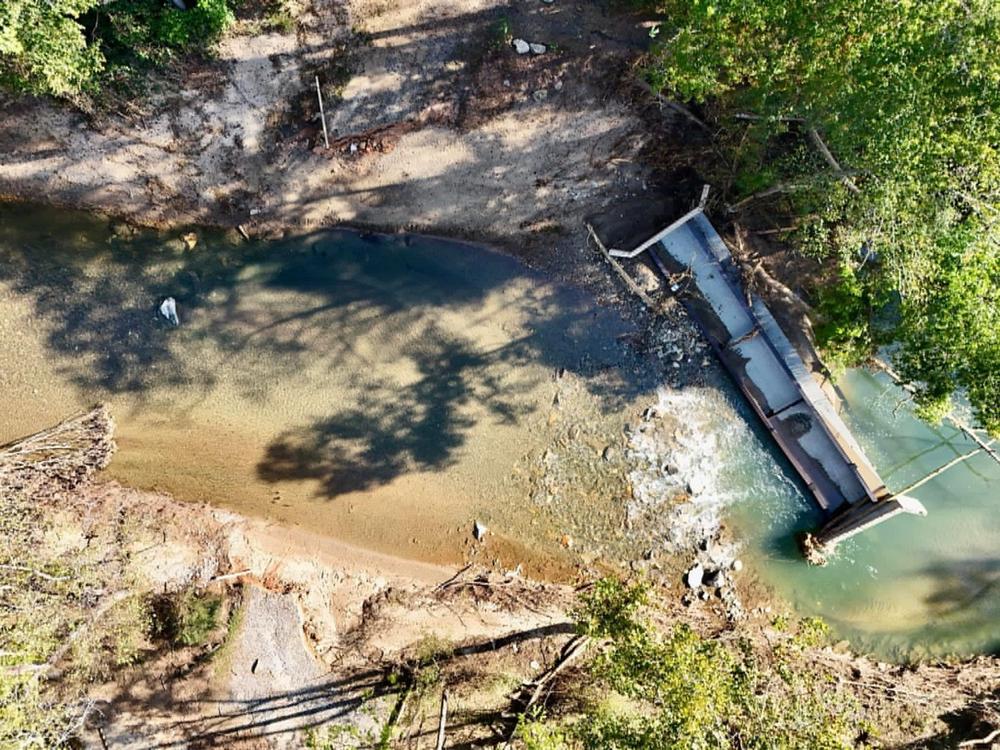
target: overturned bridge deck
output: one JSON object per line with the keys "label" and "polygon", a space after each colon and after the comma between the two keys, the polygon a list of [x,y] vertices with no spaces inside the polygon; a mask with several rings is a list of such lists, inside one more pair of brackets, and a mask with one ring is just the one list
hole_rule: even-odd
{"label": "overturned bridge deck", "polygon": [[923,507],[911,498],[895,497],[889,492],[834,407],[760,297],[744,289],[738,268],[718,233],[700,209],[693,210],[631,252],[613,251],[619,257],[633,257],[646,250],[667,278],[680,279],[678,294],[732,377],[829,519],[816,539],[827,546],[901,512],[923,513]]}

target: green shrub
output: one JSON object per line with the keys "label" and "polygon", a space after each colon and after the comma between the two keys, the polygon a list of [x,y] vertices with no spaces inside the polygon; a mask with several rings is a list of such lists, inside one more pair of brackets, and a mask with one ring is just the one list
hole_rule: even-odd
{"label": "green shrub", "polygon": [[150,601],[149,607],[152,613],[150,631],[152,637],[180,646],[192,646],[204,643],[218,625],[222,599],[217,595],[192,591],[187,591],[181,594],[154,596]]}
{"label": "green shrub", "polygon": [[[580,631],[603,639],[603,647],[588,667],[588,682],[595,682],[602,698],[572,725],[572,736],[587,750],[675,750],[723,749],[790,750],[809,747],[818,750],[851,749],[862,728],[856,704],[821,672],[805,668],[799,660],[805,649],[818,645],[826,636],[826,624],[814,619],[803,621],[768,654],[759,654],[748,642],[727,643],[700,635],[684,624],[662,633],[645,622],[641,614],[650,597],[640,584],[627,585],[610,579],[600,582],[584,596],[578,615]],[[536,736],[566,740],[558,726],[547,734],[535,726],[538,717],[529,717],[522,722]],[[608,700],[616,694],[621,700]]]}
{"label": "green shrub", "polygon": [[98,25],[98,42],[103,53],[112,65],[159,64],[179,51],[208,49],[219,40],[224,32],[235,19],[226,0],[201,0],[186,12],[160,0],[113,0],[98,11],[104,17],[102,25]]}
{"label": "green shrub", "polygon": [[4,0],[0,5],[0,86],[13,90],[71,98],[97,92],[107,83],[149,65],[160,65],[178,52],[210,50],[234,20],[228,0],[188,0],[192,7],[184,11],[164,0],[44,0]]}

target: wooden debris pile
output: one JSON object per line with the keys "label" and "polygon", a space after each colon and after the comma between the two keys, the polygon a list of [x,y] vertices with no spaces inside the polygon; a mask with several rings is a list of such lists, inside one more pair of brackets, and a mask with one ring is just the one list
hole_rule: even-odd
{"label": "wooden debris pile", "polygon": [[0,447],[0,500],[16,495],[30,497],[35,500],[51,499],[63,492],[71,490],[89,481],[94,474],[107,466],[116,448],[113,436],[114,424],[108,409],[103,405],[86,412],[75,415],[54,426]]}

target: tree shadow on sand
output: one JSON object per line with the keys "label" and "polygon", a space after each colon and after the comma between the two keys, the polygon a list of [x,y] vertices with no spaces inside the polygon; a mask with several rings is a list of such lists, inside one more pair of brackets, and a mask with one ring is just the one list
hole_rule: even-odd
{"label": "tree shadow on sand", "polygon": [[[0,244],[0,281],[32,307],[57,370],[90,401],[125,394],[139,409],[156,407],[168,418],[186,416],[219,387],[234,388],[250,408],[279,400],[298,405],[297,387],[321,388],[337,395],[320,416],[285,430],[265,449],[257,468],[262,481],[313,480],[326,498],[385,483],[406,472],[448,468],[477,421],[511,425],[542,406],[532,391],[561,368],[576,373],[606,414],[656,385],[657,377],[639,350],[636,328],[611,310],[596,308],[586,295],[546,283],[506,256],[456,243],[335,231],[317,232],[277,242],[240,244],[203,231],[196,251],[183,252],[176,234],[138,232],[119,236],[94,217],[28,209],[14,215]],[[176,297],[182,325],[175,329],[156,314],[160,299]]]}
{"label": "tree shadow on sand", "polygon": [[412,346],[400,354],[412,358],[418,372],[417,380],[406,387],[387,377],[359,383],[354,404],[330,416],[286,432],[270,444],[258,467],[259,477],[267,482],[309,479],[321,481],[321,494],[328,498],[382,484],[406,472],[446,468],[454,462],[455,453],[476,421],[467,408],[477,404],[485,410],[487,418],[511,424],[529,408],[517,400],[517,393],[503,388],[496,375],[487,369],[490,357],[442,331],[427,332],[420,342],[420,347]]}

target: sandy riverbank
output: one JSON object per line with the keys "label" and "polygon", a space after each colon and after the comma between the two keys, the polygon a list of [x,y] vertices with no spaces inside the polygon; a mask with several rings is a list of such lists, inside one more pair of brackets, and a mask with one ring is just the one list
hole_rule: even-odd
{"label": "sandy riverbank", "polygon": [[[371,553],[303,531],[287,529],[225,511],[106,483],[79,487],[47,508],[54,552],[86,547],[91,555],[126,555],[131,573],[127,585],[158,594],[197,589],[222,594],[230,612],[230,628],[197,647],[154,653],[91,691],[97,710],[82,738],[92,747],[217,746],[248,748],[301,747],[305,727],[349,728],[351,735],[377,731],[390,715],[396,697],[373,692],[393,667],[433,647],[455,649],[442,667],[456,714],[472,717],[505,710],[512,689],[553,663],[570,633],[574,592],[568,587],[531,581],[514,574],[449,569]],[[857,657],[839,647],[810,649],[805,658],[860,698],[880,740],[893,747],[920,737],[931,741],[982,734],[977,727],[997,672],[995,660],[982,658],[961,664],[900,668]],[[668,586],[659,589],[656,616],[665,629],[681,621],[708,635],[725,627],[708,606],[684,607]],[[754,616],[723,637],[738,636],[763,645],[785,637],[768,615]],[[478,742],[496,735],[496,728],[474,721],[453,723],[450,736],[455,741]],[[417,732],[416,747],[430,746],[433,735],[414,712],[407,730]]]}
{"label": "sandy riverbank", "polygon": [[[663,149],[687,150],[681,164],[697,156],[698,144],[685,142],[688,133],[634,102],[628,69],[649,39],[641,19],[588,4],[577,8],[533,2],[510,5],[494,0],[405,0],[341,3],[316,0],[302,3],[294,30],[224,39],[215,59],[188,63],[152,82],[145,98],[90,118],[65,105],[31,98],[3,102],[0,115],[0,194],[107,213],[137,223],[161,227],[195,224],[242,228],[255,237],[343,224],[397,231],[419,231],[492,242],[564,278],[593,282],[605,276],[585,242],[584,220],[603,221],[609,241],[626,243],[653,231],[663,218],[685,208],[700,186],[688,173],[663,174]],[[326,150],[315,116],[315,75],[328,81],[327,118],[335,144]],[[550,49],[543,55],[519,55],[496,35],[501,21],[517,36],[545,41]]]}

